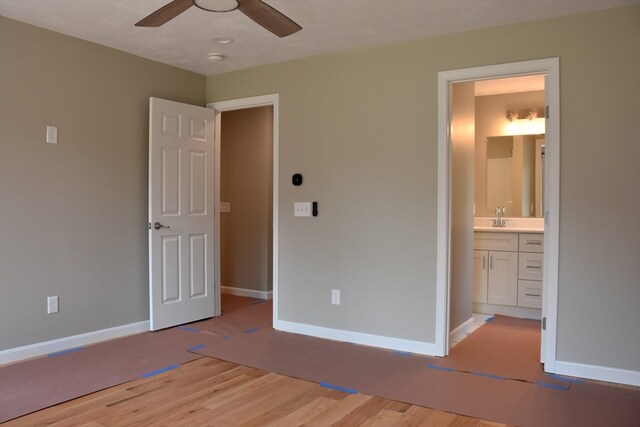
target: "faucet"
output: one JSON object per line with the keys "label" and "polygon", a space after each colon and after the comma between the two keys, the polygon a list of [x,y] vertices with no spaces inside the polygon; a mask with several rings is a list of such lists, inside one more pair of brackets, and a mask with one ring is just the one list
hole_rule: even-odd
{"label": "faucet", "polygon": [[506,209],[503,205],[503,207],[496,207],[495,212],[498,218],[493,220],[493,226],[496,227],[506,227],[506,220],[502,217],[507,214],[506,213]]}

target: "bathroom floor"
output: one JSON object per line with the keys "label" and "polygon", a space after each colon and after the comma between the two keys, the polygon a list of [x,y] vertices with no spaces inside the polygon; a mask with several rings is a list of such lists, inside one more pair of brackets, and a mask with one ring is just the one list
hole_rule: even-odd
{"label": "bathroom floor", "polygon": [[478,328],[484,324],[492,315],[486,314],[477,313],[473,313],[474,325],[469,330],[466,334],[457,336],[457,340],[452,340],[450,343],[450,348],[452,348],[466,338]]}

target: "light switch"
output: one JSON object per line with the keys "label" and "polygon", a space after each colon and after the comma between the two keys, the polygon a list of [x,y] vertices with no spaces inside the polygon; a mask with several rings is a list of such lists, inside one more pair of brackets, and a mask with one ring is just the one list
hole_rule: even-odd
{"label": "light switch", "polygon": [[57,144],[58,134],[58,130],[57,126],[47,126],[46,135],[46,142],[49,143],[53,144]]}
{"label": "light switch", "polygon": [[230,202],[220,202],[220,212],[223,213],[230,213]]}
{"label": "light switch", "polygon": [[299,217],[310,217],[311,215],[311,202],[294,202],[294,216]]}

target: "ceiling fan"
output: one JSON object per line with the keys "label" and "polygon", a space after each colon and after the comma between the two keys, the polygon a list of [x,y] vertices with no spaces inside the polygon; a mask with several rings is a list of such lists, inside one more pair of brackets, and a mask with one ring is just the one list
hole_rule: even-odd
{"label": "ceiling fan", "polygon": [[237,9],[254,21],[277,36],[282,38],[301,30],[302,27],[286,16],[277,10],[260,0],[174,0],[152,13],[134,25],[141,27],[157,27],[162,25],[184,12],[191,7],[195,6],[203,10],[214,12],[229,12]]}

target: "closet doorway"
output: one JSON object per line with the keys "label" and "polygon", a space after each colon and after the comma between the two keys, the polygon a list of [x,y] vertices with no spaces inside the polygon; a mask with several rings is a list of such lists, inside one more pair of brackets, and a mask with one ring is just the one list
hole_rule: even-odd
{"label": "closet doorway", "polygon": [[[216,242],[217,283],[219,293],[263,299],[270,299],[275,296],[277,285],[277,250],[278,244],[277,231],[278,193],[277,189],[278,117],[278,95],[266,95],[257,97],[211,103],[207,106],[216,110],[216,148],[217,172],[215,194],[216,213],[215,224],[218,238]],[[216,312],[221,313],[225,308],[219,305]],[[274,319],[277,310],[274,297]]]}

